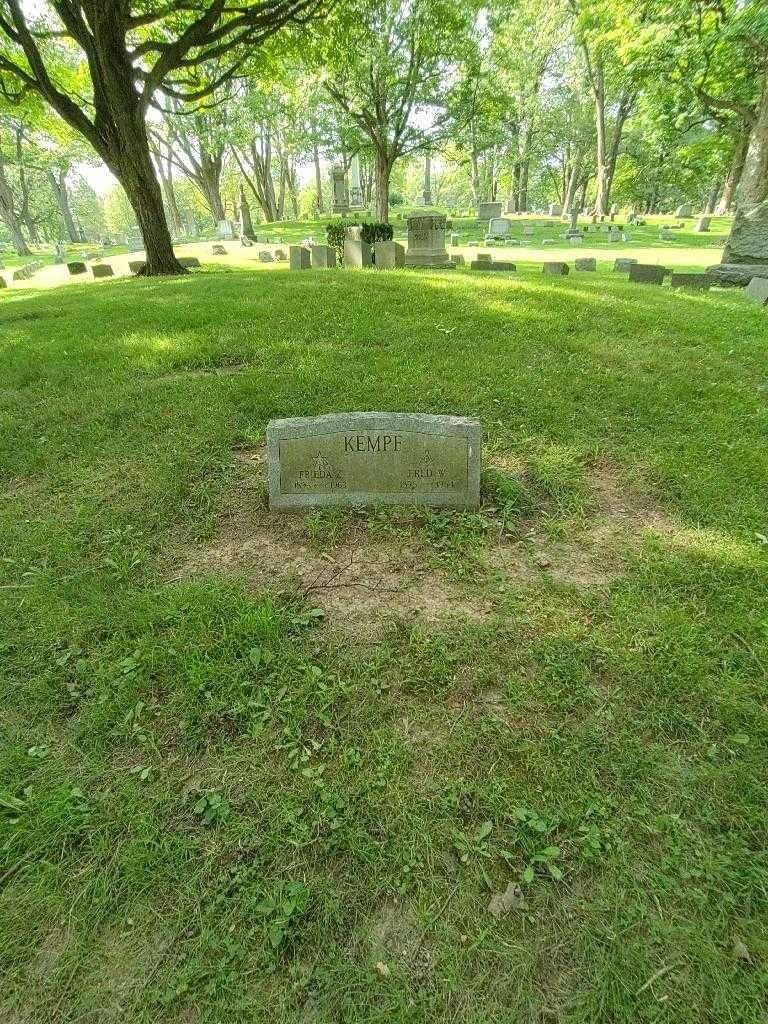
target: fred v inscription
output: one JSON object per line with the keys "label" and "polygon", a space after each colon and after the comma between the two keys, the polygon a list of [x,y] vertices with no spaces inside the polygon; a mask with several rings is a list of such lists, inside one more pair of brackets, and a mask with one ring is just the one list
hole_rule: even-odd
{"label": "fred v inscription", "polygon": [[408,504],[470,508],[479,506],[481,426],[477,419],[423,414],[364,412],[270,421],[267,428],[270,504],[274,508],[342,505]]}

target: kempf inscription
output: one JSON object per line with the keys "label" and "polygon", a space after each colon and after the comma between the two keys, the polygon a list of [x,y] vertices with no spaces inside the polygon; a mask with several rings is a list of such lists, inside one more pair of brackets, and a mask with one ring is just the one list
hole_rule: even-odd
{"label": "kempf inscription", "polygon": [[479,506],[481,427],[478,419],[405,413],[363,412],[270,421],[267,427],[270,505],[273,509],[333,505],[366,505],[387,504],[444,506],[464,508]]}

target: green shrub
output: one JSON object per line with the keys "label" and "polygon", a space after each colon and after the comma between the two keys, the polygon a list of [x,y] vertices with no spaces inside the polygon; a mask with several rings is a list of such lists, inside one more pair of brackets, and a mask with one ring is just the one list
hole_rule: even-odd
{"label": "green shrub", "polygon": [[342,218],[328,223],[326,230],[327,241],[330,246],[335,249],[339,263],[343,262],[344,241],[347,228],[353,226],[360,226],[362,230],[362,239],[370,244],[374,244],[378,240],[391,240],[393,236],[393,228],[391,224],[379,222],[348,220]]}

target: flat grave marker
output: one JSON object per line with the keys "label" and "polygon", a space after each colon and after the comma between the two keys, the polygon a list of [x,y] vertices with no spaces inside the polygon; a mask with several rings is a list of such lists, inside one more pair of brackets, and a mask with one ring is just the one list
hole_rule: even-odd
{"label": "flat grave marker", "polygon": [[481,424],[474,418],[413,413],[359,412],[269,421],[267,439],[270,507],[278,509],[302,508],[332,505],[427,505],[436,507],[479,508],[480,486]]}

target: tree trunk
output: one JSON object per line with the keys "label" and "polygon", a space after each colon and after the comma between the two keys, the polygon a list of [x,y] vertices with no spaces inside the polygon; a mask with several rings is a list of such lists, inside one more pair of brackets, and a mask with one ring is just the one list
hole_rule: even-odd
{"label": "tree trunk", "polygon": [[586,208],[586,199],[587,191],[590,179],[590,175],[585,175],[581,183],[580,188],[579,210],[582,210]]}
{"label": "tree trunk", "polygon": [[161,191],[151,160],[149,145],[143,119],[138,123],[127,116],[125,121],[119,124],[120,137],[117,144],[117,155],[110,154],[108,165],[122,185],[135,214],[143,239],[147,259],[144,273],[149,276],[187,273],[175,256],[163,205]]}
{"label": "tree trunk", "polygon": [[634,95],[628,94],[622,91],[607,160],[604,204],[607,209],[602,212],[606,212],[610,202],[610,195],[615,174],[619,151],[625,124],[631,113],[634,102]]}
{"label": "tree trunk", "polygon": [[390,179],[393,162],[387,153],[377,148],[376,155],[375,182],[375,192],[376,196],[375,211],[377,220],[384,223],[388,223],[389,213],[389,195]]}
{"label": "tree trunk", "polygon": [[57,175],[49,169],[46,173],[48,181],[56,199],[59,210],[64,226],[66,234],[70,242],[77,244],[80,240],[69,202],[68,192],[66,180],[66,171],[61,167]]}
{"label": "tree trunk", "polygon": [[741,180],[748,150],[750,137],[750,130],[749,125],[745,123],[736,141],[727,177],[715,212],[719,215],[725,215],[730,211],[734,203],[735,194]]}
{"label": "tree trunk", "polygon": [[322,179],[320,162],[318,145],[316,139],[313,142],[313,158],[315,174],[316,200],[316,207],[318,215],[322,215],[324,211],[323,196]]}
{"label": "tree trunk", "polygon": [[181,236],[184,232],[183,226],[175,194],[172,178],[164,176],[162,180],[162,190],[165,202],[166,209],[170,223],[170,228],[172,235]]}
{"label": "tree trunk", "polygon": [[239,204],[240,226],[240,232],[241,238],[245,237],[254,240],[255,234],[253,227],[250,209],[245,193],[244,187],[241,182],[239,189]]}
{"label": "tree trunk", "polygon": [[579,146],[576,149],[565,189],[563,204],[563,210],[564,214],[569,214],[576,200],[579,183],[582,177],[583,152]]}
{"label": "tree trunk", "polygon": [[604,73],[602,64],[599,60],[595,66],[593,78],[593,89],[595,105],[595,117],[597,142],[596,161],[596,189],[595,212],[599,217],[607,213],[609,182],[609,171],[607,161],[607,150],[605,100]]}
{"label": "tree trunk", "polygon": [[476,205],[482,202],[480,175],[478,154],[474,137],[474,128],[473,126],[472,137],[471,164],[471,182]]}
{"label": "tree trunk", "polygon": [[768,74],[766,74],[763,81],[762,91],[752,131],[739,190],[739,205],[749,210],[768,199]]}
{"label": "tree trunk", "polygon": [[28,211],[24,216],[23,220],[31,245],[40,245],[40,239],[37,225]]}
{"label": "tree trunk", "polygon": [[717,201],[722,188],[722,181],[718,179],[719,180],[714,181],[710,189],[707,200],[705,204],[704,212],[709,215],[713,215],[717,206]]}
{"label": "tree trunk", "polygon": [[32,255],[23,235],[21,223],[16,211],[12,189],[5,174],[5,162],[0,150],[0,218],[6,226],[11,236],[11,240],[17,255]]}
{"label": "tree trunk", "polygon": [[530,159],[527,155],[522,163],[521,168],[519,192],[517,207],[518,211],[523,212],[527,212],[528,202],[528,188],[530,168]]}

